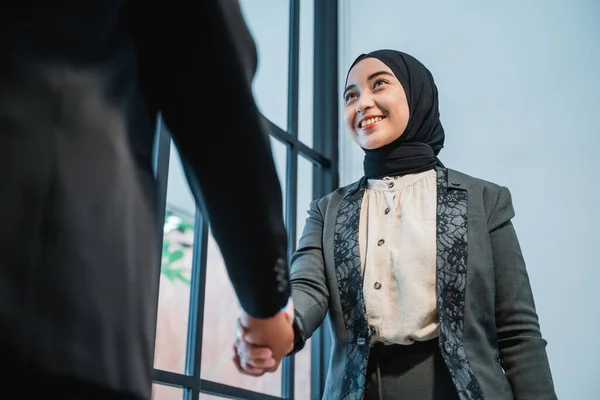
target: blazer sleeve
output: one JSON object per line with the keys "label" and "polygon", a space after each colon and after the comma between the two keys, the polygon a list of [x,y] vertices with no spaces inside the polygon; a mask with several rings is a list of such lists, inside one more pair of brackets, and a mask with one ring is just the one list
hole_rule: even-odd
{"label": "blazer sleeve", "polygon": [[310,205],[304,229],[296,251],[291,260],[291,268],[290,277],[295,310],[295,319],[294,323],[295,337],[294,349],[291,354],[296,352],[303,348],[307,340],[322,323],[328,311],[329,293],[326,280],[323,250],[323,215],[318,206],[318,201],[313,201]]}
{"label": "blazer sleeve", "polygon": [[[167,7],[144,4],[146,26],[141,27],[143,34],[139,34],[143,42],[138,48],[142,75],[147,83],[145,96],[162,116],[177,148],[192,192],[197,202],[206,210],[214,237],[220,249],[233,287],[243,309],[254,317],[264,318],[273,316],[285,306],[291,293],[287,257],[287,236],[283,219],[281,186],[277,176],[266,124],[254,101],[251,85],[257,62],[255,45],[236,0],[208,0],[200,2],[198,11],[192,12],[188,4],[180,0],[173,0]],[[154,12],[154,18],[147,17],[149,12]]]}
{"label": "blazer sleeve", "polygon": [[502,364],[516,400],[522,399],[555,400],[556,396],[546,351],[546,341],[542,338],[529,279],[521,249],[511,219],[515,216],[509,189],[501,188],[496,204],[489,218],[490,236],[494,262],[496,295],[495,312],[498,345]]}

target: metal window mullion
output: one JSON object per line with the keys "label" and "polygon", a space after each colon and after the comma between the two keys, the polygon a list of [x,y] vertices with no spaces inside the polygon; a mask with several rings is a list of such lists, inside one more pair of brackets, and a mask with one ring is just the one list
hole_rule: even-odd
{"label": "metal window mullion", "polygon": [[[289,19],[289,44],[288,67],[288,132],[295,142],[288,144],[288,152],[286,186],[286,216],[288,236],[288,260],[295,250],[296,236],[297,193],[298,139],[298,108],[299,86],[299,49],[300,17],[300,0],[290,0]],[[294,369],[294,356],[284,358],[282,369],[282,398],[289,399],[294,399],[294,380],[295,376]]]}
{"label": "metal window mullion", "polygon": [[[338,8],[338,0],[314,0],[314,67],[313,138],[314,148],[318,153],[323,154],[330,163],[329,168],[316,168],[313,174],[313,188],[315,197],[321,197],[336,189],[339,184],[338,173],[338,81],[338,32],[337,28]],[[331,345],[329,322],[327,318],[324,323],[315,333],[312,337],[311,346],[311,400],[319,400],[323,395]]]}
{"label": "metal window mullion", "polygon": [[[154,289],[157,296],[155,300],[155,310],[154,330],[152,333],[153,341],[152,355],[155,354],[156,333],[158,318],[158,311],[160,284],[160,278],[162,263],[162,249],[164,237],[164,224],[166,209],[166,201],[168,185],[170,150],[171,140],[168,132],[163,126],[161,115],[159,113],[156,118],[156,127],[152,163],[153,172],[156,182],[156,210],[157,238],[158,265],[152,266],[157,268],[157,276],[156,286]],[[158,370],[153,369],[155,378]],[[152,362],[154,368],[154,357]]]}
{"label": "metal window mullion", "polygon": [[298,137],[298,125],[299,81],[299,63],[300,7],[300,0],[290,0],[289,21],[289,44],[288,67],[288,110],[288,133],[297,140]]}
{"label": "metal window mullion", "polygon": [[[279,397],[257,392],[212,381],[205,380],[201,380],[200,386],[202,387],[201,392],[215,396],[239,400],[281,400]],[[194,400],[198,400],[197,396]]]}
{"label": "metal window mullion", "polygon": [[176,373],[158,369],[154,369],[154,381],[158,383],[163,384],[187,388],[191,387],[195,385],[194,381],[194,377],[189,376]]}
{"label": "metal window mullion", "polygon": [[[291,259],[296,246],[297,206],[297,184],[298,154],[297,147],[289,145],[288,150],[287,177],[286,178],[287,183],[286,188],[286,214],[288,241],[288,259]],[[295,371],[294,373],[295,359],[294,355],[283,359],[282,374],[282,397],[285,399],[294,399]]]}
{"label": "metal window mullion", "polygon": [[[164,127],[160,114],[157,114],[155,140],[154,144],[152,166],[156,183],[157,193],[156,203],[157,211],[157,225],[159,236],[159,250],[162,246],[165,216],[166,210],[166,203],[168,184],[170,153],[171,140],[170,135]],[[160,256],[159,258],[159,271],[161,266]]]}
{"label": "metal window mullion", "polygon": [[322,154],[313,149],[310,148],[300,141],[298,144],[298,153],[302,155],[306,158],[312,162],[317,166],[328,170],[331,166],[331,161]]}
{"label": "metal window mullion", "polygon": [[196,208],[196,212],[194,228],[193,256],[192,261],[192,272],[190,286],[190,305],[188,321],[188,328],[186,352],[186,374],[192,376],[195,384],[191,387],[191,391],[184,392],[184,400],[197,400],[199,395],[201,376],[202,352],[203,326],[205,303],[207,252],[209,228],[208,220],[204,215],[202,211]]}
{"label": "metal window mullion", "polygon": [[283,144],[298,147],[298,153],[301,154],[314,163],[328,169],[331,164],[330,160],[321,152],[307,146],[292,135],[288,133],[265,117],[263,116],[265,122],[271,135],[277,140]]}

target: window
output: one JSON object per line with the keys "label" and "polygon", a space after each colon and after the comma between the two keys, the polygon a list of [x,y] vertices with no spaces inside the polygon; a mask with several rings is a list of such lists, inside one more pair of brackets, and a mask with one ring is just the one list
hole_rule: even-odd
{"label": "window", "polygon": [[[329,356],[326,329],[321,329],[315,333],[303,351],[293,357],[287,358],[277,372],[257,378],[240,374],[232,364],[233,324],[240,310],[219,250],[211,234],[211,227],[204,210],[197,208],[185,179],[177,150],[172,144],[167,128],[161,123],[159,128],[155,153],[155,167],[160,193],[159,199],[164,203],[162,257],[155,346],[153,400],[238,398],[243,399],[270,399],[293,398],[300,400],[319,399],[323,386],[326,360]],[[282,187],[284,216],[289,237],[290,256],[301,234],[310,201],[331,191],[337,184],[337,46],[337,4],[319,5],[322,1],[296,0],[241,0],[241,6],[259,51],[259,66],[253,89],[259,108],[267,120],[274,160]],[[318,85],[326,95],[313,96],[313,85]]]}

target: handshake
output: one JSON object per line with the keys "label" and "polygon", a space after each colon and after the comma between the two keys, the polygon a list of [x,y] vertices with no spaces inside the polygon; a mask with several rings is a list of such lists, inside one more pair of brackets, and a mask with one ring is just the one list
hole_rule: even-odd
{"label": "handshake", "polygon": [[276,372],[283,358],[293,350],[294,344],[294,332],[293,328],[294,312],[294,306],[291,298],[288,306],[274,316],[267,319],[255,318],[243,312],[236,322],[235,329],[234,353],[233,360],[239,372],[253,376],[261,376],[266,372]]}

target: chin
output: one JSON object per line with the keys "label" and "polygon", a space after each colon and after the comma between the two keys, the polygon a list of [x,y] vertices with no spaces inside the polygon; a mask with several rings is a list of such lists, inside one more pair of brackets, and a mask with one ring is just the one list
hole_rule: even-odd
{"label": "chin", "polygon": [[387,135],[385,131],[379,131],[375,131],[365,135],[364,133],[358,133],[355,131],[353,138],[356,144],[358,144],[362,149],[369,150],[374,150],[382,147],[389,143],[391,143],[394,139]]}
{"label": "chin", "polygon": [[381,135],[381,136],[372,135],[366,137],[361,140],[359,144],[363,149],[370,150],[374,150],[385,146],[393,142],[402,135],[394,136],[385,136]]}
{"label": "chin", "polygon": [[386,144],[385,141],[377,140],[370,140],[366,139],[368,140],[364,140],[359,143],[360,147],[367,150],[374,150],[384,146]]}
{"label": "chin", "polygon": [[381,146],[377,146],[372,144],[361,144],[360,147],[365,150],[372,150],[376,149]]}

